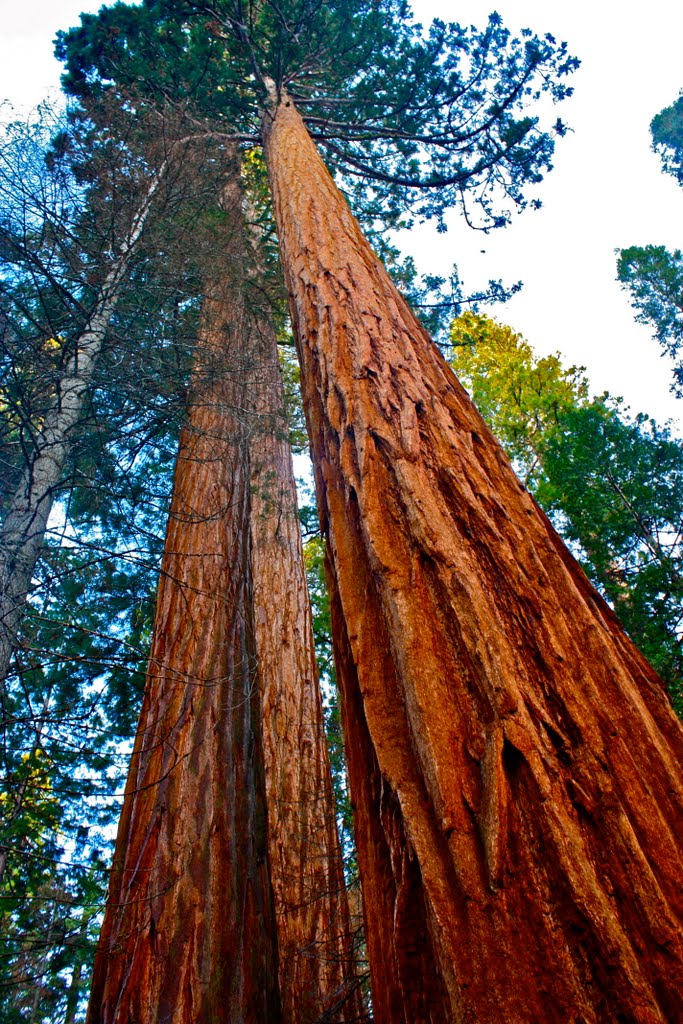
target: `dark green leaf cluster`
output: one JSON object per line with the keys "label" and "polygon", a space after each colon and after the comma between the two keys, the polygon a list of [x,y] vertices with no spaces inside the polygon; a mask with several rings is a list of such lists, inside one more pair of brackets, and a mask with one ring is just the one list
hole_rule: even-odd
{"label": "dark green leaf cluster", "polygon": [[[23,877],[20,883],[15,870],[8,880],[9,894],[5,895],[0,912],[1,923],[0,934],[0,1015],[6,1024],[24,1024],[29,1020],[57,1024],[82,1020],[89,972],[99,928],[99,906],[103,886],[106,882],[105,866],[96,851],[85,852],[77,843],[70,862],[54,860],[43,852],[39,857],[28,853]],[[11,887],[15,887],[21,895],[13,896]]]}
{"label": "dark green leaf cluster", "polygon": [[661,157],[664,171],[673,175],[683,187],[683,94],[672,105],[664,109],[653,118],[650,127],[653,143],[653,148]]}
{"label": "dark green leaf cluster", "polygon": [[[663,349],[674,361],[672,390],[679,397],[683,396],[683,358],[681,354],[683,339],[683,256],[680,250],[670,251],[663,246],[648,245],[627,247],[618,253],[617,276],[622,286],[630,292],[631,303],[637,312],[636,320],[653,328],[655,337]],[[664,170],[674,176],[683,187],[683,95],[653,118],[650,126],[654,149],[661,157]]]}
{"label": "dark green leaf cluster", "polygon": [[[3,1020],[21,1016],[37,990],[41,992],[39,1020],[63,1019],[65,999],[81,1000],[97,929],[97,918],[106,890],[110,843],[119,808],[115,794],[121,790],[126,750],[120,744],[130,736],[131,718],[136,715],[143,678],[142,651],[133,652],[122,608],[124,589],[114,565],[103,575],[92,551],[74,553],[52,545],[36,579],[42,599],[35,599],[22,629],[22,646],[2,693],[0,809],[0,846],[6,858],[1,890],[0,1002]],[[114,683],[117,672],[125,685],[117,695]],[[126,587],[146,581],[136,580],[128,571]],[[136,595],[138,604],[146,591],[142,585]],[[113,621],[121,636],[112,635]]]}
{"label": "dark green leaf cluster", "polygon": [[[43,994],[39,1020],[59,1019],[67,998],[82,1000],[106,889],[111,844],[129,755],[129,744],[139,712],[151,632],[164,517],[170,484],[170,462],[147,453],[108,489],[104,480],[91,481],[92,490],[77,488],[67,491],[55,511],[42,558],[34,575],[34,588],[11,671],[2,686],[0,737],[0,847],[7,859],[1,888],[4,943],[0,956],[0,974],[5,1008],[25,1007],[37,986]],[[91,494],[102,498],[94,509],[87,499]]]}
{"label": "dark green leaf cluster", "polygon": [[678,249],[671,252],[663,246],[648,245],[644,247],[634,246],[620,251],[617,264],[617,272],[620,283],[630,292],[631,304],[637,311],[636,320],[654,329],[654,335],[664,351],[675,360],[673,389],[678,396],[683,395],[683,360],[680,355],[683,342],[683,253]]}
{"label": "dark green leaf cluster", "polygon": [[595,580],[614,607],[623,624],[648,659],[668,683],[676,710],[683,714],[683,458],[683,445],[666,429],[644,415],[629,419],[614,401],[598,400],[565,412],[560,429],[549,438],[543,457],[543,476],[535,493],[540,503],[556,517],[567,540],[579,544],[588,573]]}

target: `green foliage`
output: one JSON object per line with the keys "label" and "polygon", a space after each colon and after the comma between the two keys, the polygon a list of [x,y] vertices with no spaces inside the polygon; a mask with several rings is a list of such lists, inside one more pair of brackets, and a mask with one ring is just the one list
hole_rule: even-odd
{"label": "green foliage", "polygon": [[[30,848],[34,855],[38,856],[60,824],[62,813],[60,804],[53,790],[50,770],[52,766],[49,756],[43,748],[35,746],[20,755],[16,761],[13,777],[4,779],[5,788],[0,793],[0,849],[7,852],[14,844],[24,851]],[[23,865],[16,862],[6,873],[6,879],[14,872],[21,870]]]}
{"label": "green foliage", "polygon": [[539,472],[539,463],[548,435],[556,428],[566,413],[587,398],[588,388],[583,367],[563,367],[559,354],[542,357],[536,357],[530,345],[510,328],[482,315],[465,313],[454,321],[451,326],[452,364],[461,382],[469,391],[473,400],[497,437],[505,447],[518,473],[528,487],[533,484]]}
{"label": "green foliage", "polygon": [[312,612],[316,656],[323,694],[323,704],[326,734],[330,759],[338,825],[348,884],[357,883],[358,875],[353,827],[353,815],[348,787],[339,702],[333,656],[329,598],[324,569],[325,558],[323,538],[317,535],[305,542],[304,553]]}
{"label": "green foliage", "polygon": [[683,255],[679,249],[671,253],[663,246],[648,245],[644,247],[634,246],[621,251],[618,258],[617,274],[622,286],[630,292],[631,304],[637,311],[636,320],[653,328],[655,337],[665,352],[678,361],[674,368],[674,383],[671,388],[679,396],[683,395],[683,361],[680,350],[683,343]]}
{"label": "green foliage", "polygon": [[444,208],[460,207],[468,218],[473,201],[485,228],[507,223],[511,213],[497,201],[504,195],[516,210],[539,201],[528,194],[550,169],[555,137],[566,131],[561,120],[546,128],[529,110],[545,93],[559,101],[572,92],[564,81],[579,64],[551,35],[540,39],[527,30],[514,39],[495,14],[482,30],[435,21],[425,33],[412,21],[407,4],[397,0],[287,0],[244,7],[233,0],[221,0],[208,11],[185,0],[147,0],[133,8],[120,3],[82,18],[81,26],[58,36],[57,54],[67,67],[63,82],[71,93],[83,97],[104,92],[115,84],[140,104],[182,103],[208,126],[259,141],[259,115],[265,100],[267,78],[289,88],[331,167],[342,174],[345,187],[368,223],[379,218],[385,226],[398,227],[408,212],[441,220]]}
{"label": "green foliage", "polygon": [[[663,246],[631,246],[618,252],[617,276],[623,288],[630,292],[631,305],[637,311],[636,320],[651,327],[660,346],[674,361],[672,390],[679,397],[683,396],[683,359],[680,354],[683,341],[683,254],[677,249],[671,252]],[[683,94],[675,102],[654,117],[650,125],[654,149],[661,157],[664,171],[673,175],[683,187]]]}
{"label": "green foliage", "polygon": [[561,524],[565,539],[579,544],[587,574],[597,582],[614,607],[623,624],[649,660],[669,684],[675,706],[683,714],[683,550],[681,534],[683,519],[683,445],[644,414],[629,420],[614,401],[595,400],[566,411],[559,429],[549,437],[543,456],[543,475],[535,492],[540,504]]}
{"label": "green foliage", "polygon": [[453,366],[508,454],[518,472],[579,559],[594,584],[613,605],[626,629],[668,684],[674,705],[683,713],[683,447],[670,431],[643,415],[630,418],[620,402],[608,397],[590,398],[582,368],[564,368],[559,355],[537,358],[528,343],[510,329],[487,318],[467,313],[452,324]]}
{"label": "green foliage", "polygon": [[36,575],[36,592],[21,631],[22,646],[16,656],[13,671],[2,686],[2,725],[0,729],[0,847],[7,859],[0,887],[0,934],[0,1019],[9,1020],[63,1021],[66,1003],[83,1001],[98,928],[98,915],[104,902],[110,849],[128,757],[128,746],[140,709],[160,542],[144,541],[129,522],[119,558],[106,530],[71,536],[68,547],[52,537]]}
{"label": "green foliage", "polygon": [[288,335],[286,344],[279,347],[280,367],[285,394],[286,409],[289,426],[290,442],[293,452],[297,454],[307,453],[309,444],[300,390],[300,369],[298,361],[292,347],[293,339]]}
{"label": "green foliage", "polygon": [[6,1024],[24,1024],[28,1021],[68,1024],[82,1018],[86,998],[89,973],[88,965],[93,956],[99,927],[99,913],[106,877],[105,866],[97,850],[86,850],[80,836],[67,857],[47,843],[37,852],[33,845],[27,844],[22,863],[13,865],[6,880],[0,905],[0,1017]]}
{"label": "green foliage", "polygon": [[683,187],[683,93],[672,105],[664,109],[653,118],[650,127],[653,144],[653,148],[661,157],[664,170],[674,176]]}
{"label": "green foliage", "polygon": [[495,14],[482,29],[435,21],[426,31],[412,21],[408,5],[400,0],[289,0],[248,6],[224,0],[207,9],[186,0],[147,0],[132,7],[119,3],[82,17],[80,26],[58,36],[57,53],[65,65],[65,89],[88,104],[118,89],[144,113],[153,108],[182,111],[195,138],[234,136],[248,145],[260,142],[260,122],[268,78],[288,89],[379,255],[430,332],[440,336],[464,305],[504,300],[521,286],[492,281],[475,289],[463,289],[456,268],[448,280],[432,276],[419,277],[411,260],[404,260],[388,240],[387,229],[410,226],[412,216],[435,219],[444,231],[443,211],[455,208],[484,230],[507,223],[515,210],[541,206],[534,190],[550,167],[555,141],[566,130],[559,118],[551,125],[530,112],[545,93],[558,102],[573,92],[565,81],[579,64],[550,34],[540,39],[527,29],[514,39]]}

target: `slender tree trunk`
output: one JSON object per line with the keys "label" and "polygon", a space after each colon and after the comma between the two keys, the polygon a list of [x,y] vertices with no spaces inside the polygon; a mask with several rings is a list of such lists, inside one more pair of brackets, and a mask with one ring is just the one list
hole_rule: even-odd
{"label": "slender tree trunk", "polygon": [[81,418],[86,392],[91,380],[110,320],[113,314],[136,246],[143,232],[154,199],[168,167],[165,162],[154,177],[139,207],[132,218],[130,229],[100,289],[99,296],[86,329],[78,339],[58,384],[55,404],[48,413],[36,441],[33,456],[23,475],[0,529],[0,682],[6,678],[17,641],[17,631],[24,613],[26,599],[44,540],[48,521],[69,454],[73,429]]}
{"label": "slender tree trunk", "polygon": [[275,331],[264,316],[257,325],[258,369],[258,415],[251,444],[252,509],[251,527],[256,643],[261,691],[270,860],[278,928],[280,985],[283,1023],[310,1024],[319,1020],[358,1021],[362,1012],[340,848],[314,649],[312,623],[297,508],[297,498]]}
{"label": "slender tree trunk", "polygon": [[676,762],[682,734],[660,683],[518,481],[481,417],[369,248],[286,95],[264,118],[264,140],[291,307],[297,334],[322,527],[328,541],[333,620],[364,900],[376,1022],[523,1022],[664,1022],[681,1019],[680,888],[681,783]]}

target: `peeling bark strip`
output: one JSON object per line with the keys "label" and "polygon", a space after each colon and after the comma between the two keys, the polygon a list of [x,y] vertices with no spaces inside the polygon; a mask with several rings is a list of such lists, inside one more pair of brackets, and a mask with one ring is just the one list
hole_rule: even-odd
{"label": "peeling bark strip", "polygon": [[278,934],[279,972],[283,1024],[312,1024],[321,1020],[340,1022],[360,1020],[362,1012],[335,811],[313,639],[313,632],[297,509],[297,498],[275,331],[263,318],[257,328],[257,413],[250,450],[252,491],[251,528],[256,647],[261,689],[261,708],[268,816],[268,841]]}
{"label": "peeling bark strip", "polygon": [[303,386],[323,529],[328,537],[335,635],[373,982],[373,1006],[377,1022],[577,1023],[668,1022],[683,1018],[680,943],[681,896],[679,851],[682,796],[675,755],[681,752],[681,731],[659,682],[520,484],[479,414],[374,257],[293,108],[285,96],[264,119],[265,148],[303,373]]}
{"label": "peeling bark strip", "polygon": [[241,360],[247,327],[240,267],[205,302],[205,325],[199,342],[189,423],[181,435],[158,599],[148,680],[117,840],[109,897],[97,956],[88,1017],[89,1024],[259,1024],[280,1021],[274,911],[268,870],[265,794],[249,556],[249,430],[253,404],[249,394],[254,365]]}

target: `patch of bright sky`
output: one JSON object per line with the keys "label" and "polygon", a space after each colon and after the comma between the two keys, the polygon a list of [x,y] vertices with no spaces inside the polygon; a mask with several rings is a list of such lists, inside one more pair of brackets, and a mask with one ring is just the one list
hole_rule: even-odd
{"label": "patch of bright sky", "polygon": [[[538,190],[544,209],[520,215],[509,228],[486,236],[470,231],[458,217],[450,218],[448,234],[440,236],[429,226],[412,231],[400,244],[414,254],[421,270],[445,274],[455,261],[465,282],[474,288],[492,278],[524,282],[523,292],[493,313],[525,336],[539,353],[560,350],[568,362],[586,366],[594,391],[622,395],[635,411],[643,410],[662,420],[671,417],[683,419],[683,403],[670,395],[670,371],[647,327],[635,323],[626,295],[615,281],[615,249],[635,244],[666,244],[670,249],[683,246],[683,193],[672,177],[661,173],[659,160],[650,150],[649,121],[659,110],[673,102],[683,87],[683,4],[678,0],[649,0],[646,5],[610,0],[412,0],[417,19],[427,24],[433,17],[483,25],[490,10],[496,8],[513,31],[526,26],[565,41],[583,64],[574,77],[575,96],[556,110],[574,131],[557,145],[555,168]],[[0,45],[0,94],[19,106],[33,106],[58,86],[60,67],[51,55],[55,31],[75,25],[82,10],[96,11],[101,3],[84,0],[26,0],[3,11]]]}
{"label": "patch of bright sky", "polygon": [[513,31],[528,26],[539,34],[550,32],[583,62],[572,77],[575,95],[555,109],[574,131],[557,143],[554,169],[538,190],[544,209],[522,213],[509,228],[484,236],[468,229],[459,218],[451,218],[446,236],[429,229],[419,229],[420,245],[411,242],[422,267],[437,273],[456,261],[465,282],[473,287],[491,278],[525,282],[521,293],[501,307],[490,310],[525,336],[540,354],[560,350],[569,362],[586,366],[594,391],[623,395],[634,411],[645,411],[661,420],[674,417],[683,421],[683,400],[673,398],[669,390],[671,372],[648,328],[635,322],[627,297],[616,281],[616,249],[632,245],[665,244],[671,249],[683,247],[683,191],[672,176],[662,173],[659,159],[650,149],[649,125],[653,116],[676,99],[683,86],[683,5],[677,0],[650,0],[645,4],[629,4],[614,0],[414,0],[416,15],[425,23],[435,17],[480,25],[493,7]]}

